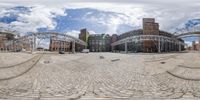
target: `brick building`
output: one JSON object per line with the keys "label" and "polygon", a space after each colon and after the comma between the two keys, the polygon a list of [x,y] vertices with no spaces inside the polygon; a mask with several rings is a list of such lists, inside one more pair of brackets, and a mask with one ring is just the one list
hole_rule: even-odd
{"label": "brick building", "polygon": [[[143,21],[143,29],[134,30],[127,32],[121,34],[117,36],[117,40],[121,40],[131,36],[144,35],[156,35],[165,36],[171,38],[173,37],[173,34],[160,30],[159,29],[159,24],[155,22],[155,19],[153,18],[144,18]],[[127,45],[127,50],[130,52],[158,52],[158,41],[146,40],[142,41],[128,42]],[[160,51],[162,52],[179,51],[179,46],[177,44],[166,41],[161,41],[160,44],[161,46]],[[125,51],[125,44],[119,44],[121,45],[114,46],[115,50],[121,51]],[[181,50],[185,49],[184,48],[184,46],[181,46]],[[177,39],[180,41],[185,42],[181,39]]]}
{"label": "brick building", "polygon": [[[80,30],[79,39],[84,41],[84,42],[88,43],[89,31],[88,33],[87,29],[82,29]],[[76,44],[75,48],[77,52],[78,51],[81,52],[82,50],[88,48],[88,44],[85,45],[87,46],[79,45],[81,44]]]}
{"label": "brick building", "polygon": [[[192,50],[192,51],[200,51],[200,43],[196,43],[195,41],[192,41],[192,46],[190,47],[190,49],[187,50]],[[189,48],[189,47],[188,47]]]}
{"label": "brick building", "polygon": [[50,41],[49,50],[52,51],[57,51],[62,50],[66,52],[70,52],[71,50],[71,42],[62,40],[63,39],[60,39],[56,36],[52,36],[50,37]]}
{"label": "brick building", "polygon": [[[104,34],[97,34],[89,35],[89,33],[86,29],[82,29],[80,34],[79,35],[79,39],[80,39],[88,43],[88,47],[86,48],[90,49],[90,51],[98,52],[102,52],[106,51],[106,52],[110,51],[125,51],[125,49],[131,52],[149,52],[147,53],[156,52],[166,52],[175,51],[184,50],[184,46],[183,45],[179,46],[178,44],[170,42],[171,41],[160,41],[158,44],[158,41],[154,40],[145,40],[141,41],[127,42],[126,45],[127,43],[126,47],[124,43],[112,47],[112,50],[111,49],[111,43],[124,39],[128,37],[140,35],[157,35],[164,36],[169,38],[173,38],[174,36],[173,34],[160,30],[159,29],[159,24],[155,22],[155,19],[153,18],[144,18],[143,21],[143,29],[133,30],[120,34],[121,35],[114,34],[111,36]],[[177,40],[183,43],[185,42],[181,39],[179,39]],[[159,44],[159,48],[158,46]]]}
{"label": "brick building", "polygon": [[194,50],[197,50],[197,45],[195,41],[192,41],[192,48],[190,49]]}
{"label": "brick building", "polygon": [[0,51],[12,51],[21,50],[22,49],[22,45],[21,47],[20,43],[16,42],[15,39],[15,34],[6,32],[0,32]]}
{"label": "brick building", "polygon": [[25,51],[31,51],[32,47],[31,49],[31,41],[28,36],[22,36],[21,38],[20,36],[20,41],[23,41],[23,43],[21,43],[22,47]]}
{"label": "brick building", "polygon": [[2,50],[6,49],[5,43],[7,39],[6,36],[6,34],[1,33],[0,36],[0,49]]}
{"label": "brick building", "polygon": [[[155,23],[155,19],[153,18],[144,18],[143,21],[143,34],[146,35],[159,35],[159,24],[157,23]],[[158,43],[158,42],[151,41],[149,40],[145,40],[147,41],[143,41],[143,52],[156,52],[157,51],[156,46]]]}

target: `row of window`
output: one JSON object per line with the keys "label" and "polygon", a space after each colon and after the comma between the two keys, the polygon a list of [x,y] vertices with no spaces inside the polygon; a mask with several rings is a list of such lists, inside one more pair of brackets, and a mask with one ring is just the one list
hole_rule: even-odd
{"label": "row of window", "polygon": [[54,42],[51,44],[56,45],[69,45],[69,43],[65,42]]}
{"label": "row of window", "polygon": [[70,48],[63,48],[53,47],[55,48],[50,48],[50,50],[55,51],[62,50],[66,51],[70,51]]}

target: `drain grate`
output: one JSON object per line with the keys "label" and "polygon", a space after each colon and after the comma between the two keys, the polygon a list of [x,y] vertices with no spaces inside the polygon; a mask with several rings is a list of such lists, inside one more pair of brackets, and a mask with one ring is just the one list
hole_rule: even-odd
{"label": "drain grate", "polygon": [[104,59],[104,56],[99,56],[100,59]]}
{"label": "drain grate", "polygon": [[165,64],[167,62],[160,62],[161,64]]}

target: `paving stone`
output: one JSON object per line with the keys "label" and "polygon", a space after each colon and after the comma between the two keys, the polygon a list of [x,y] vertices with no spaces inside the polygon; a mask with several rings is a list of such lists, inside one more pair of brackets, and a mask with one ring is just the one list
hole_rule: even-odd
{"label": "paving stone", "polygon": [[[186,53],[178,54],[168,54],[138,55],[130,54],[130,55],[110,53],[91,53],[87,54],[65,54],[61,56],[53,54],[46,54],[42,55],[36,54],[32,55],[32,59],[29,54],[26,58],[31,60],[26,62],[21,65],[18,64],[15,66],[3,69],[0,68],[0,78],[5,78],[5,80],[0,80],[0,97],[15,100],[71,100],[76,99],[93,100],[97,99],[104,100],[110,99],[119,100],[123,99],[126,100],[130,100],[134,99],[141,100],[156,100],[169,99],[169,100],[174,98],[179,99],[185,99],[189,98],[200,99],[200,80],[192,80],[200,78],[199,71],[197,67],[200,62],[195,61],[193,65],[193,63],[189,62],[191,58],[194,59],[199,59],[199,54]],[[22,55],[23,59],[18,61],[24,62],[25,55],[18,53],[20,57]],[[114,59],[120,59],[121,60],[110,62]],[[104,57],[104,59],[99,59],[100,55]],[[188,67],[181,67],[178,65],[184,65]],[[160,62],[167,62],[164,64],[160,64]],[[51,62],[47,64],[44,61]],[[17,77],[8,78],[12,76],[16,76]],[[27,70],[24,74],[23,72]],[[33,67],[29,67],[33,65]],[[169,72],[173,74],[167,73]]]}

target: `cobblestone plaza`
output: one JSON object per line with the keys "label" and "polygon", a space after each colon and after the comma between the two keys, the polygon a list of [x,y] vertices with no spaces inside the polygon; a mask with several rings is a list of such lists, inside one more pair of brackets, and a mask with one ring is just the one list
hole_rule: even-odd
{"label": "cobblestone plaza", "polygon": [[[200,76],[199,74],[200,70],[199,53],[189,52],[191,53],[171,53],[161,54],[135,53],[131,54],[109,53],[94,53],[84,54],[80,53],[74,54],[68,54],[60,55],[52,53],[47,54],[39,53],[35,54],[21,53],[0,53],[0,100],[71,100],[81,99],[88,100],[96,100],[94,99],[103,100],[161,100],[165,99],[170,100],[170,99],[191,100],[191,99],[198,100],[200,96]],[[10,58],[16,58],[11,61]]]}

